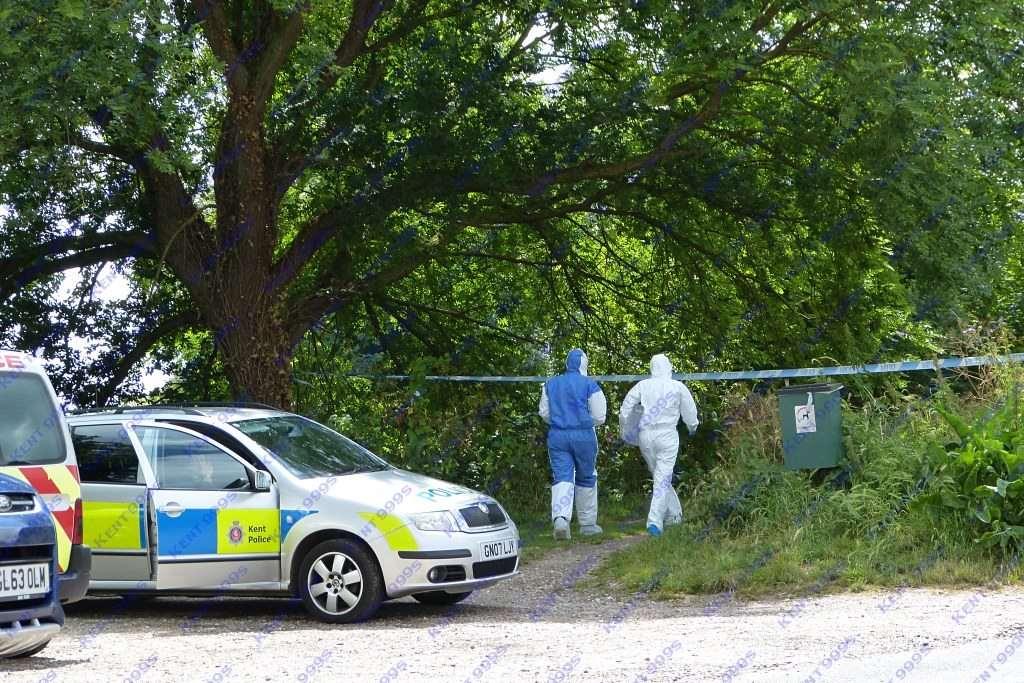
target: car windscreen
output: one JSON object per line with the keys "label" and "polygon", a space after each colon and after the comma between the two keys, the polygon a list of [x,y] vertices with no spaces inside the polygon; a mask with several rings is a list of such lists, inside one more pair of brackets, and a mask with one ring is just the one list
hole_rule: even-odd
{"label": "car windscreen", "polygon": [[63,431],[63,412],[54,402],[42,377],[33,374],[0,372],[0,466],[46,465],[65,462],[66,446]]}
{"label": "car windscreen", "polygon": [[363,447],[347,438],[313,421],[295,416],[279,416],[234,422],[231,424],[265,448],[293,474],[302,478],[324,477],[389,469],[390,465]]}

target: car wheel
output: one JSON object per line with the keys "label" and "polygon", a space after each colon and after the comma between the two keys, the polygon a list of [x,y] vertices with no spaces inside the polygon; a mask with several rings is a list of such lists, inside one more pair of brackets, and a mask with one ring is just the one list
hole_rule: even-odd
{"label": "car wheel", "polygon": [[18,658],[29,657],[34,655],[40,652],[48,645],[50,641],[49,640],[29,650],[11,656],[11,658]]}
{"label": "car wheel", "polygon": [[330,623],[347,623],[361,621],[371,617],[378,609],[384,597],[383,580],[375,559],[369,551],[354,541],[346,539],[332,539],[319,544],[307,553],[300,566],[299,583],[300,595],[307,611],[318,620]]}
{"label": "car wheel", "polygon": [[473,591],[460,593],[449,593],[442,591],[432,591],[421,593],[413,594],[414,598],[421,603],[431,605],[451,605],[465,600]]}

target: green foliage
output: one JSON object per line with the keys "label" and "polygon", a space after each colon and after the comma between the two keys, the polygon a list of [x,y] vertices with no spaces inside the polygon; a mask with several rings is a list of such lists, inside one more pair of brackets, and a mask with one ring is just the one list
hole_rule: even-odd
{"label": "green foliage", "polygon": [[978,543],[989,546],[998,546],[1003,552],[1019,551],[1024,545],[1024,421],[1021,406],[1019,384],[1013,383],[1000,404],[990,409],[975,423],[970,424],[950,409],[938,406],[937,410],[956,432],[960,442],[948,444],[945,448],[933,444],[927,451],[928,461],[929,492],[918,499],[918,503],[937,510],[939,515],[950,515],[970,525]]}
{"label": "green foliage", "polygon": [[[844,439],[846,459],[841,469],[823,481],[809,473],[782,471],[780,437],[774,423],[775,401],[769,397],[750,422],[742,421],[728,433],[728,455],[706,475],[684,485],[681,495],[686,519],[682,527],[670,528],[660,540],[646,541],[614,556],[597,580],[617,580],[634,589],[660,574],[662,594],[720,593],[707,603],[710,610],[739,596],[786,593],[805,595],[845,588],[858,589],[868,586],[980,584],[1000,574],[1001,554],[975,541],[978,532],[965,511],[947,510],[935,516],[920,502],[933,494],[934,475],[929,475],[929,454],[951,439],[950,425],[938,412],[939,400],[925,395],[898,402],[869,402],[861,406],[844,405]],[[987,406],[976,399],[957,401],[948,413],[966,419]],[[996,404],[1010,396],[1004,386],[991,401]]]}
{"label": "green foliage", "polygon": [[[351,369],[365,354],[377,361],[368,369],[406,371],[430,357],[432,372],[516,372],[547,343],[555,355],[582,344],[611,371],[639,370],[652,353],[669,350],[683,369],[800,365],[825,358],[854,362],[930,353],[957,318],[989,320],[1003,314],[1020,332],[1020,83],[1024,78],[1019,42],[1024,22],[1018,3],[965,0],[850,3],[828,0],[808,6],[748,3],[546,3],[385,3],[352,61],[332,63],[361,2],[303,2],[303,29],[263,91],[242,92],[240,73],[254,75],[266,49],[279,43],[294,2],[218,2],[237,60],[226,59],[209,33],[217,27],[188,2],[61,0],[48,9],[33,0],[10,0],[0,13],[0,342],[51,357],[60,391],[77,404],[93,403],[105,379],[117,378],[122,400],[139,397],[138,372],[111,373],[139,342],[151,363],[176,376],[175,395],[250,391],[238,379],[267,373],[227,371],[226,348],[246,355],[270,328],[271,314],[225,332],[234,316],[272,309],[300,339],[297,369],[312,372],[331,348],[330,370]],[[261,146],[243,170],[259,175],[258,159],[267,159],[263,185],[240,176],[231,115],[265,94],[266,112],[244,138]],[[322,215],[331,229],[313,238],[293,281],[269,293],[259,278]],[[130,295],[106,305],[92,281],[108,261],[116,261],[132,287]],[[242,206],[264,206],[271,219],[238,235]],[[71,301],[56,300],[61,270],[82,267]],[[200,320],[168,328],[154,340],[145,332],[191,310]],[[376,282],[372,276],[391,264],[403,265],[403,276]],[[292,338],[267,344],[290,358]],[[79,350],[66,343],[69,336],[97,341]],[[290,177],[280,197],[270,189]],[[274,363],[264,350],[254,365]]]}

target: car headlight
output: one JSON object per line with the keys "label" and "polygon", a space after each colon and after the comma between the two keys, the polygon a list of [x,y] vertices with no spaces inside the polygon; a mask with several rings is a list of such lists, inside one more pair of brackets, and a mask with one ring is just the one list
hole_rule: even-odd
{"label": "car headlight", "polygon": [[418,513],[410,514],[409,517],[418,530],[425,531],[441,531],[452,532],[458,530],[458,526],[454,517],[450,511],[433,511],[435,512]]}

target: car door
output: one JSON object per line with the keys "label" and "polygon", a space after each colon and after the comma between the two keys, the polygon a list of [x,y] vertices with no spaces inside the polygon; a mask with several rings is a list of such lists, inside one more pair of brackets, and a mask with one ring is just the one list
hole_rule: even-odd
{"label": "car door", "polygon": [[149,540],[149,500],[147,480],[152,478],[146,459],[141,459],[127,428],[119,423],[75,425],[71,431],[73,443],[78,457],[83,499],[83,543],[92,549],[91,581],[94,587],[115,588],[110,582],[129,582],[133,586],[142,587],[154,577],[155,561]]}
{"label": "car door", "polygon": [[156,559],[156,588],[161,589],[206,589],[221,590],[232,587],[275,588],[280,580],[280,517],[278,491],[266,472],[257,472],[241,458],[203,435],[183,427],[154,422],[141,422],[131,426],[153,475],[149,495],[153,521],[153,542]]}

